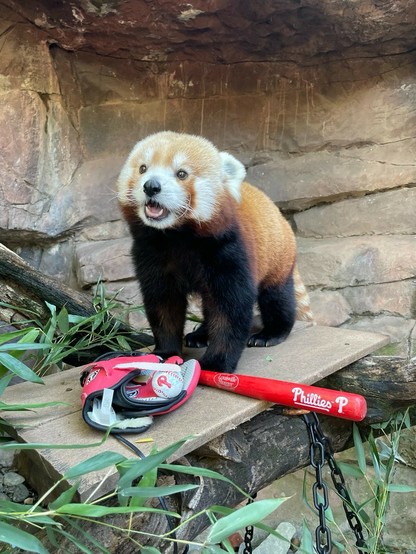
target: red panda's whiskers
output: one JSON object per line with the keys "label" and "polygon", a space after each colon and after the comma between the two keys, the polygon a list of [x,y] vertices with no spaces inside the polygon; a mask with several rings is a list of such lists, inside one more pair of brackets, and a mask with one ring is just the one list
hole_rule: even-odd
{"label": "red panda's whiskers", "polygon": [[178,207],[181,211],[180,216],[179,214],[178,219],[183,217],[186,215],[191,214],[194,221],[195,221],[200,224],[200,220],[195,211],[191,206],[190,201],[188,198],[187,201],[183,204]]}

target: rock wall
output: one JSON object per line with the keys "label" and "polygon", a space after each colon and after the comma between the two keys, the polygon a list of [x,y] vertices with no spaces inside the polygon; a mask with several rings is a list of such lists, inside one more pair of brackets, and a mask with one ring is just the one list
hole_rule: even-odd
{"label": "rock wall", "polygon": [[[416,276],[415,230],[416,226],[416,40],[414,36],[416,13],[412,0],[373,2],[368,0],[286,1],[202,0],[181,6],[173,0],[149,2],[142,0],[81,0],[59,3],[4,0],[0,8],[0,239],[41,270],[80,288],[90,289],[100,277],[110,293],[120,289],[119,299],[127,303],[141,303],[129,256],[130,241],[116,203],[114,185],[120,166],[136,141],[151,132],[166,129],[202,134],[238,157],[248,168],[248,180],[264,189],[280,206],[297,231],[301,271],[311,295],[318,322],[386,332],[393,338],[388,352],[415,356]],[[144,317],[135,315],[134,324],[141,325]]]}

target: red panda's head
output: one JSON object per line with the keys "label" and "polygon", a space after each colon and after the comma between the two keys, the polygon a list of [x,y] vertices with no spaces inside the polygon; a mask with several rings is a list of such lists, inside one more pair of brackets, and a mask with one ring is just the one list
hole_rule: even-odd
{"label": "red panda's head", "polygon": [[240,187],[245,175],[244,166],[230,154],[218,151],[212,143],[201,137],[167,131],[151,135],[136,144],[123,167],[118,180],[118,198],[123,211],[134,212],[135,217],[139,217],[146,225],[161,229],[178,226],[190,221],[203,223],[209,221],[221,211],[221,203],[229,199],[240,200]]}

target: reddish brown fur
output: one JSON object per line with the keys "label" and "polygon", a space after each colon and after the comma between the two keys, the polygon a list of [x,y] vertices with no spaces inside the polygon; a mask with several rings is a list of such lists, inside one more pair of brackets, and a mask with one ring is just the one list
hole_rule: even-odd
{"label": "reddish brown fur", "polygon": [[296,244],[292,229],[273,202],[263,192],[244,181],[242,185],[242,197],[241,202],[237,207],[236,217],[240,224],[241,233],[248,252],[254,278],[256,283],[266,286],[285,283],[292,271],[296,256]]}
{"label": "reddish brown fur", "polygon": [[219,234],[232,227],[237,218],[238,208],[236,200],[227,192],[223,190],[222,195],[217,198],[217,204],[218,208],[212,218],[208,221],[200,223],[198,222],[194,222],[194,227],[195,233],[201,236],[214,236]]}
{"label": "reddish brown fur", "polygon": [[137,214],[135,206],[131,204],[120,204],[120,208],[124,217],[128,223],[133,223],[138,220],[137,219]]}

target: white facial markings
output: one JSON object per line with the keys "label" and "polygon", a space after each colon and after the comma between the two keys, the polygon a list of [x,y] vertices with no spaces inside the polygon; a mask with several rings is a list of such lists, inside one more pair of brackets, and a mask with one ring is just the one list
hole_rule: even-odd
{"label": "white facial markings", "polygon": [[196,177],[194,181],[195,200],[193,212],[194,218],[201,222],[205,222],[210,220],[214,214],[218,198],[218,195],[221,189],[221,184],[217,180],[213,180],[208,176],[204,178]]}
{"label": "white facial markings", "polygon": [[134,170],[132,166],[127,162],[122,168],[118,179],[117,186],[117,195],[119,200],[122,205],[131,204],[131,193],[130,189],[129,184],[134,175]]}
{"label": "white facial markings", "polygon": [[154,152],[154,148],[150,147],[147,147],[140,152],[140,158],[145,165],[148,166],[150,163],[152,159]]}
{"label": "white facial markings", "polygon": [[177,152],[173,157],[172,162],[172,167],[175,172],[176,172],[180,169],[184,169],[188,173],[190,173],[189,169],[190,168],[186,166],[187,156],[185,153],[181,152]]}
{"label": "white facial markings", "polygon": [[[164,166],[154,166],[150,164],[145,173],[141,174],[137,183],[133,191],[134,200],[139,206],[139,216],[145,224],[158,228],[167,228],[174,225],[176,221],[188,207],[189,203],[186,192],[182,186],[178,183],[172,167]],[[169,211],[168,215],[162,219],[148,218],[145,212],[145,205],[149,200],[153,201]],[[161,187],[160,192],[149,198],[144,191],[143,185],[149,180],[157,181]],[[141,157],[140,160],[145,159]]]}
{"label": "white facial markings", "polygon": [[[135,206],[138,215],[145,224],[161,229],[174,226],[189,219],[202,222],[209,221],[221,208],[221,199],[225,197],[222,192],[226,191],[239,201],[241,184],[245,176],[245,168],[236,158],[225,152],[220,152],[207,140],[189,135],[183,135],[171,132],[162,132],[149,136],[135,145],[120,173],[118,184],[118,196],[121,204]],[[150,198],[146,195],[143,189],[144,184],[151,179],[160,183],[160,190]],[[165,210],[165,217],[151,217],[150,205],[155,215],[158,205]],[[181,180],[182,175],[177,176],[179,170],[183,170],[187,175]],[[144,172],[140,174],[139,169],[142,165],[147,167]],[[147,215],[144,207],[148,204]]]}

